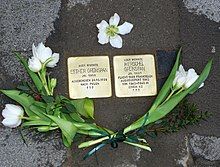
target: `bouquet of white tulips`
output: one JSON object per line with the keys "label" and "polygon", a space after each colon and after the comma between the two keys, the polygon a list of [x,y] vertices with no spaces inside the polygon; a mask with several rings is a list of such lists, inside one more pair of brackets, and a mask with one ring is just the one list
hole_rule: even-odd
{"label": "bouquet of white tulips", "polygon": [[118,143],[123,142],[130,145],[142,148],[146,150],[151,151],[150,147],[145,139],[139,137],[137,131],[166,117],[177,105],[183,99],[189,94],[193,93],[198,89],[204,86],[204,82],[208,76],[212,65],[212,60],[209,61],[200,75],[197,74],[193,68],[185,71],[182,65],[179,65],[179,61],[181,50],[178,53],[176,61],[170,74],[149,110],[139,119],[121,131],[115,132],[97,125],[94,118],[94,108],[93,101],[87,98],[76,100],[72,100],[60,95],[54,95],[54,89],[56,86],[57,80],[54,78],[50,78],[46,71],[46,67],[55,67],[59,60],[59,53],[52,53],[51,49],[40,43],[36,48],[33,44],[33,57],[28,61],[24,59],[17,52],[16,54],[22,64],[33,81],[34,87],[30,82],[19,86],[17,90],[0,90],[4,94],[21,105],[19,106],[12,104],[6,104],[6,106],[2,113],[4,120],[1,122],[6,126],[13,128],[18,126],[22,123],[22,127],[33,127],[42,132],[47,132],[53,130],[60,129],[62,133],[63,144],[68,147],[72,144],[74,138],[77,133],[97,138],[94,140],[84,142],[79,145],[79,148],[89,147],[95,145],[93,149],[88,152],[84,158],[86,158],[92,155],[98,150],[108,144],[109,144],[114,148],[118,148]]}

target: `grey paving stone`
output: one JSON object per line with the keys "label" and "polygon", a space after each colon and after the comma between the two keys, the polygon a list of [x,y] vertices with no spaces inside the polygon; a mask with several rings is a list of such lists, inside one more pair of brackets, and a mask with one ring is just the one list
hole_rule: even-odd
{"label": "grey paving stone", "polygon": [[[22,80],[28,78],[22,67],[12,53],[13,50],[21,51],[26,57],[31,56],[31,46],[33,42],[37,43],[41,41],[46,41],[46,39],[54,29],[54,22],[57,17],[58,19],[58,14],[61,4],[60,0],[43,0],[45,1],[37,0],[20,0],[16,1],[12,0],[1,0],[0,11],[1,20],[0,25],[0,87],[5,89],[14,87],[13,83],[17,83]],[[25,131],[27,142],[27,147],[23,142],[20,135],[17,130],[12,130],[8,128],[3,128],[1,125],[0,130],[0,167],[11,167],[50,166],[61,166],[66,157],[66,149],[63,145],[60,138],[57,134],[50,135],[48,136],[32,133]],[[1,108],[2,110],[5,103],[10,101],[2,95],[0,95]]]}
{"label": "grey paving stone", "polygon": [[42,41],[45,42],[47,37],[54,31],[54,25],[53,23],[58,16],[58,14],[61,4],[61,0],[42,0],[44,1],[38,0],[1,0],[0,11],[1,20],[0,25],[0,51],[1,57],[0,64],[1,64],[0,69],[2,74],[4,70],[4,72],[7,77],[11,77],[13,82],[17,81],[25,75],[23,70],[13,55],[12,51],[20,51],[25,52],[31,50],[32,43],[38,43]]}
{"label": "grey paving stone", "polygon": [[66,156],[66,150],[63,145],[60,139],[60,134],[56,133],[49,134],[45,135],[46,134],[40,134],[33,131],[22,130],[22,134],[27,144],[25,144],[19,131],[19,130],[0,127],[0,167],[40,167],[38,166],[45,167],[52,166],[57,167],[61,166],[65,160]]}
{"label": "grey paving stone", "polygon": [[201,157],[205,158],[206,160],[215,161],[220,160],[220,138],[212,136],[204,136],[193,133],[189,141],[191,149],[194,155],[198,157],[198,156]]}

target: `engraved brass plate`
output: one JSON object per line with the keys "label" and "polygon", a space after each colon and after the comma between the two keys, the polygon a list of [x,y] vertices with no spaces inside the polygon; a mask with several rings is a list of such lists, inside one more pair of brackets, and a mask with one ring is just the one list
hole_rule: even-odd
{"label": "engraved brass plate", "polygon": [[156,73],[154,56],[149,54],[145,54],[147,55],[137,55],[115,56],[114,59],[114,68],[115,88],[115,92],[117,97],[129,97],[148,96],[152,96],[157,94]]}
{"label": "engraved brass plate", "polygon": [[70,98],[75,99],[83,98],[87,97],[92,98],[98,98],[109,97],[112,95],[111,82],[110,72],[109,57],[107,56],[90,56],[86,57],[74,57],[68,58],[68,68],[69,88],[69,92]]}

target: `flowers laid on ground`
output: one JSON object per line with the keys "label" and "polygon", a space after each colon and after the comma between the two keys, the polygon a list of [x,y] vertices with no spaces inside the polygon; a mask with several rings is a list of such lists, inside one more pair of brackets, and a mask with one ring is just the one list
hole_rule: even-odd
{"label": "flowers laid on ground", "polygon": [[46,65],[46,67],[50,67],[52,68],[56,66],[59,60],[59,54],[57,53],[53,53],[52,55],[52,51],[49,47],[45,47],[43,43],[41,41],[41,44],[40,42],[36,48],[34,44],[32,46],[33,57],[31,58],[37,58],[41,63]]}
{"label": "flowers laid on ground", "polygon": [[22,107],[12,104],[7,104],[6,103],[5,108],[2,112],[2,115],[4,118],[2,122],[3,125],[9,127],[14,128],[20,125],[21,123],[22,117],[23,119],[24,109],[23,111]]}
{"label": "flowers laid on ground", "polygon": [[[173,85],[174,89],[178,89],[181,88],[186,89],[190,87],[198,78],[200,76],[195,72],[196,71],[192,68],[187,71],[185,71],[182,65],[180,65],[178,71],[176,73],[175,78],[173,82]],[[204,85],[204,83],[202,83],[199,88],[203,87]]]}
{"label": "flowers laid on ground", "polygon": [[128,22],[124,22],[123,24],[119,26],[120,18],[118,14],[116,13],[111,17],[108,24],[105,20],[102,20],[98,25],[97,23],[98,32],[99,30],[98,37],[98,42],[103,45],[104,44],[106,44],[110,42],[111,45],[116,48],[121,48],[123,43],[122,39],[120,35],[124,35],[130,33],[134,25]]}
{"label": "flowers laid on ground", "polygon": [[[52,78],[46,71],[48,67],[54,67],[58,62],[59,58],[59,54],[57,53],[52,54],[52,50],[41,43],[36,47],[33,44],[33,56],[29,61],[24,59],[20,54],[16,53],[16,55],[26,70],[33,82],[32,83],[24,82],[15,89],[13,90],[0,90],[0,92],[4,94],[21,105],[23,107],[7,104],[2,113],[4,118],[3,125],[10,127],[17,127],[22,123],[22,127],[32,127],[41,132],[46,132],[58,129],[62,132],[62,139],[65,146],[70,147],[76,134],[79,134],[93,137],[93,140],[83,142],[77,147],[82,148],[94,146],[85,156],[84,159],[85,159],[94,154],[96,151],[109,144],[114,148],[117,148],[119,143],[123,142],[124,143],[150,151],[152,150],[141,132],[147,132],[147,129],[153,125],[160,125],[159,121],[168,123],[166,121],[161,121],[166,118],[181,101],[189,94],[191,94],[201,87],[208,76],[212,65],[212,60],[209,61],[200,75],[199,75],[192,69],[185,71],[182,65],[179,66],[179,61],[181,50],[178,53],[176,61],[170,74],[149,110],[139,119],[127,127],[120,131],[115,132],[106,128],[100,126],[96,124],[94,116],[94,105],[92,100],[87,98],[75,100],[69,99],[61,95],[54,95],[54,89],[56,86],[57,82],[56,78]],[[117,14],[116,16],[110,19],[110,25],[117,25],[119,21]],[[194,115],[187,107],[187,111],[183,110],[183,112],[187,112],[187,120],[189,115]],[[180,120],[185,122],[179,126],[183,127],[191,121]],[[202,117],[195,117],[194,122],[198,122]]]}

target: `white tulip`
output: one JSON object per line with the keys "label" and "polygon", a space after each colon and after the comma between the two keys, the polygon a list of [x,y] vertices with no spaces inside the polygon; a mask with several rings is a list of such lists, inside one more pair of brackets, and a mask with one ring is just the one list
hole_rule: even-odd
{"label": "white tulip", "polygon": [[184,69],[182,65],[180,65],[178,71],[177,70],[175,78],[173,82],[173,86],[175,89],[179,89],[179,88],[183,87],[184,84],[186,80],[187,73]]}
{"label": "white tulip", "polygon": [[34,72],[39,72],[41,70],[42,66],[42,65],[38,58],[34,57],[33,57],[29,59],[28,64],[29,69]]}
{"label": "white tulip", "polygon": [[51,61],[49,61],[49,63],[45,66],[50,67],[52,68],[56,66],[59,60],[59,53],[53,53],[51,57]]}
{"label": "white tulip", "polygon": [[52,60],[50,61],[49,62],[46,66],[49,67],[55,67],[59,60],[59,54],[57,53],[53,53],[52,55],[52,51],[49,47],[45,47],[43,43],[41,41],[41,44],[40,42],[36,48],[34,44],[33,43],[32,48],[33,56],[39,59],[41,63],[44,63],[50,59]]}
{"label": "white tulip", "polygon": [[33,56],[38,58],[41,62],[41,63],[45,63],[52,55],[52,51],[49,47],[45,47],[43,43],[41,41],[41,44],[40,42],[36,48],[34,44],[33,43],[32,48]]}
{"label": "white tulip", "polygon": [[98,42],[103,45],[103,44],[107,44],[109,41],[111,45],[116,48],[121,48],[122,46],[122,39],[119,35],[119,34],[124,35],[130,33],[133,27],[133,24],[126,22],[119,26],[118,26],[120,19],[119,15],[116,13],[111,17],[109,21],[109,25],[105,20],[103,20],[98,24],[97,25],[98,31],[99,29],[98,38]]}
{"label": "white tulip", "polygon": [[[199,76],[195,71],[194,69],[189,69],[187,73],[185,85],[184,83],[184,86],[186,89],[190,87],[199,77]],[[202,83],[199,88],[203,87],[204,85],[204,83]]]}
{"label": "white tulip", "polygon": [[[179,89],[181,88],[186,89],[190,87],[198,78],[199,76],[193,68],[192,68],[187,71],[185,71],[182,65],[180,65],[178,71],[176,73],[175,80],[174,78],[173,85],[174,89]],[[203,87],[204,85],[204,83],[202,83],[199,88]]]}
{"label": "white tulip", "polygon": [[22,107],[16,105],[10,104],[6,104],[6,106],[4,110],[2,111],[2,115],[4,118],[2,122],[3,125],[9,127],[14,128],[20,125],[21,124],[21,120],[23,116],[24,113],[24,109],[23,111]]}

